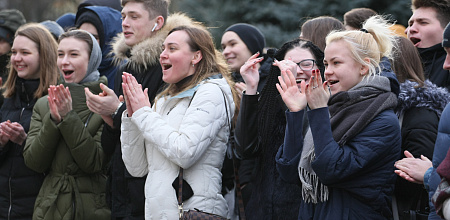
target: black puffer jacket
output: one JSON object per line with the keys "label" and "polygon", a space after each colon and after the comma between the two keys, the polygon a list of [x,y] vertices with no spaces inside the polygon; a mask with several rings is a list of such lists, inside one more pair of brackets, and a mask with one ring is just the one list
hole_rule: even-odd
{"label": "black puffer jacket", "polygon": [[[25,141],[22,146],[9,141],[0,151],[0,219],[31,219],[36,198],[38,194],[44,178],[44,174],[35,172],[27,167],[24,162],[23,153],[23,148]],[[12,97],[6,98],[4,104],[0,110],[0,118],[1,122],[8,120],[12,122],[17,122],[22,125],[26,133],[28,133],[33,108],[36,100],[33,96],[39,84],[39,80],[25,80],[18,78],[16,82],[16,94]]]}
{"label": "black puffer jacket", "polygon": [[[425,81],[425,86],[421,88],[414,88],[418,84],[408,80],[400,84],[400,91],[396,113],[399,117],[401,122],[402,148],[402,152],[407,150],[413,154],[416,158],[423,155],[431,160],[433,155],[434,147],[437,135],[438,125],[441,113],[450,99],[449,94],[446,89],[437,87],[428,80]],[[422,185],[411,183],[401,178],[397,178],[395,192],[400,217],[402,217],[404,211],[412,210],[416,210],[419,202],[422,210],[428,205],[428,197],[426,192]],[[401,157],[404,158],[403,152]]]}

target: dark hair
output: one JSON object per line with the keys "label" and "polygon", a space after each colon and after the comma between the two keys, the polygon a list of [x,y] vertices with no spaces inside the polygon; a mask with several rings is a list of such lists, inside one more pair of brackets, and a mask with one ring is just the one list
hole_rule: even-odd
{"label": "dark hair", "polygon": [[448,0],[412,0],[412,3],[411,8],[413,11],[419,8],[423,7],[427,7],[432,8],[436,11],[437,15],[436,17],[439,21],[440,23],[442,28],[445,28],[446,26],[450,21],[450,1]]}
{"label": "dark hair", "polygon": [[354,8],[344,14],[344,24],[345,26],[349,26],[353,28],[358,30],[362,28],[364,22],[369,18],[375,15],[377,15],[377,12],[369,8]]}
{"label": "dark hair", "polygon": [[[59,71],[57,65],[57,44],[53,36],[43,25],[34,23],[29,23],[20,27],[16,32],[15,37],[20,36],[26,37],[32,41],[37,45],[37,49],[39,53],[39,75],[40,81],[39,86],[36,90],[34,94],[34,98],[39,98],[47,94],[49,86],[56,84],[59,76]],[[5,90],[3,94],[6,97],[12,97],[15,93],[15,86],[16,80],[18,76],[17,71],[12,67],[10,67],[9,76],[3,87]]]}
{"label": "dark hair", "polygon": [[58,42],[59,44],[63,39],[67,38],[72,37],[82,41],[86,42],[88,46],[88,51],[87,49],[88,55],[89,59],[90,58],[93,46],[93,41],[91,37],[88,32],[81,30],[73,29],[60,35]]}
{"label": "dark hair", "polygon": [[418,87],[423,87],[425,79],[424,74],[423,68],[420,56],[417,49],[410,40],[404,37],[396,37],[397,47],[394,53],[393,66],[393,70],[397,76],[399,82],[402,83],[406,80],[414,81],[418,83]]}
{"label": "dark hair", "polygon": [[129,2],[134,2],[143,3],[144,7],[149,13],[149,19],[152,19],[156,17],[161,15],[164,19],[165,22],[167,19],[168,13],[168,9],[170,4],[170,0],[122,0],[122,7],[123,7]]}
{"label": "dark hair", "polygon": [[326,45],[325,38],[331,31],[336,30],[344,30],[344,26],[342,22],[334,17],[328,16],[318,16],[320,17],[313,18],[305,21],[301,27],[301,32],[302,38],[308,40],[312,42],[316,45],[323,51],[324,51]]}
{"label": "dark hair", "polygon": [[[274,139],[284,138],[284,131],[286,122],[284,113],[283,102],[280,106],[280,100],[279,93],[276,87],[276,83],[278,83],[278,76],[280,76],[280,69],[275,66],[271,66],[270,74],[267,78],[266,84],[261,92],[258,109],[258,127],[259,131],[258,134],[260,142],[260,147],[261,151],[265,151],[265,146],[270,146]],[[320,49],[310,41],[302,39],[296,39],[291,41],[284,43],[282,47],[277,51],[274,57],[278,60],[283,60],[287,52],[297,47],[309,50],[312,53],[321,72],[322,75],[325,69],[323,64],[324,54]]]}

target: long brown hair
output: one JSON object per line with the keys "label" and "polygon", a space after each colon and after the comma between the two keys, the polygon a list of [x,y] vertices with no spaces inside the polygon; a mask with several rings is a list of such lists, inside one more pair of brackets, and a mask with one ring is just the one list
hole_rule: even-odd
{"label": "long brown hair", "polygon": [[418,87],[423,87],[425,79],[424,74],[423,68],[420,56],[417,49],[409,39],[402,37],[396,37],[398,47],[395,51],[393,62],[393,69],[397,77],[399,82],[402,83],[406,80],[410,80],[418,83]]}
{"label": "long brown hair", "polygon": [[[39,86],[35,92],[34,95],[35,98],[39,98],[47,94],[49,86],[56,84],[59,76],[59,71],[57,65],[57,44],[54,38],[50,32],[43,26],[39,24],[35,23],[30,23],[22,26],[16,31],[15,37],[20,36],[26,37],[32,41],[36,43],[39,54],[39,73],[40,81]],[[18,75],[17,71],[10,65],[9,75],[7,80],[3,87],[5,90],[3,94],[5,98],[14,96],[15,92],[15,86]]]}
{"label": "long brown hair", "polygon": [[221,74],[227,81],[231,89],[236,107],[235,116],[237,115],[239,107],[240,101],[238,94],[234,87],[234,81],[232,80],[230,72],[223,56],[220,52],[216,50],[210,33],[200,25],[188,27],[184,26],[177,27],[170,31],[169,35],[176,31],[183,31],[187,33],[189,37],[188,44],[190,47],[191,51],[200,51],[202,54],[202,58],[196,65],[196,69],[190,80],[181,87],[179,87],[175,84],[169,84],[156,98],[155,103],[161,97],[168,95],[174,96],[175,95],[194,87],[203,80],[215,74]]}

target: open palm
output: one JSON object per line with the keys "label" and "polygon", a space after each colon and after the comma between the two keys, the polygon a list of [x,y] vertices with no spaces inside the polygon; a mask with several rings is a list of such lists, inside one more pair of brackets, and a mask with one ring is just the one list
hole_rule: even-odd
{"label": "open palm", "polygon": [[301,110],[305,108],[307,104],[305,93],[305,89],[306,85],[305,81],[301,81],[301,93],[297,86],[295,78],[289,69],[281,71],[281,76],[278,77],[279,81],[276,85],[277,89],[279,92],[284,102],[288,108],[292,112],[296,112]]}

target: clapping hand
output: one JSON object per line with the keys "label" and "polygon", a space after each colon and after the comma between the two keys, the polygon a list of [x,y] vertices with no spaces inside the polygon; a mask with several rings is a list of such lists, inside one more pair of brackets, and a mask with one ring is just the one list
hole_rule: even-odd
{"label": "clapping hand", "polygon": [[56,86],[51,86],[48,90],[48,98],[51,117],[53,121],[57,124],[61,122],[66,115],[72,110],[72,100],[70,92],[68,87],[64,88],[65,87],[61,84]]}
{"label": "clapping hand", "polygon": [[330,97],[330,93],[328,87],[328,82],[326,81],[322,83],[322,78],[320,74],[320,72],[317,68],[317,70],[313,70],[312,73],[309,83],[306,87],[305,92],[307,100],[308,106],[312,109],[326,107],[329,99]]}
{"label": "clapping hand", "polygon": [[25,140],[26,140],[27,134],[26,134],[22,125],[16,122],[12,122],[8,119],[7,121],[0,123],[0,146],[3,146],[10,140],[14,143],[22,145]]}
{"label": "clapping hand", "polygon": [[125,101],[128,112],[128,116],[131,117],[135,111],[136,111],[141,108],[146,106],[151,107],[151,106],[148,95],[148,88],[145,88],[144,92],[142,89],[142,85],[137,83],[137,81],[134,76],[128,73],[124,72],[122,76],[122,84],[124,96]]}
{"label": "clapping hand", "polygon": [[295,78],[290,69],[283,69],[281,72],[281,76],[278,76],[279,83],[276,84],[277,89],[279,92],[284,102],[288,108],[292,112],[296,112],[301,110],[305,108],[307,104],[305,93],[306,84],[304,80],[301,83],[301,93],[297,85]]}
{"label": "clapping hand", "polygon": [[246,94],[253,95],[257,94],[257,88],[260,78],[259,73],[259,69],[257,64],[261,62],[263,60],[263,56],[258,58],[259,54],[259,52],[250,57],[240,69],[240,73],[245,82],[245,87],[241,85],[237,84],[236,89],[239,91],[240,95],[243,91],[244,88],[246,90]]}

